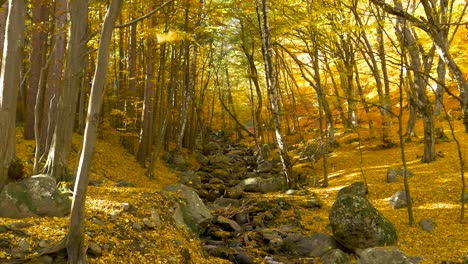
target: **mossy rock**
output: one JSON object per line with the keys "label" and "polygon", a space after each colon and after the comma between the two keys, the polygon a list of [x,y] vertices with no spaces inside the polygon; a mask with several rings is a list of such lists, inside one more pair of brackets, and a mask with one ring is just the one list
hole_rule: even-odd
{"label": "mossy rock", "polygon": [[338,241],[344,246],[350,249],[363,249],[372,247],[394,245],[397,241],[397,233],[392,223],[388,220],[365,198],[353,195],[343,194],[338,197],[329,212],[330,225],[332,229],[334,237]]}

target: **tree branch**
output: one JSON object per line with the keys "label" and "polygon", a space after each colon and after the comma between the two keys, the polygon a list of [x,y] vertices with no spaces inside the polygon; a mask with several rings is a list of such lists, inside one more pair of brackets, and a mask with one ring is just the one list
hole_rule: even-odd
{"label": "tree branch", "polygon": [[132,25],[149,17],[164,7],[170,3],[174,2],[174,0],[168,0],[168,1],[164,3],[160,6],[145,15],[135,19],[123,24],[116,25],[114,28],[122,28],[127,27]]}

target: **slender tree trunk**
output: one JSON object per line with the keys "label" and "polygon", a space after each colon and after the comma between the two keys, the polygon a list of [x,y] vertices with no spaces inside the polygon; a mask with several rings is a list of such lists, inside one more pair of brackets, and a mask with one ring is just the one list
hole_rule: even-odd
{"label": "slender tree trunk", "polygon": [[78,173],[75,184],[67,244],[68,259],[68,263],[73,264],[82,264],[87,263],[84,241],[84,213],[87,187],[89,179],[89,175],[96,141],[96,135],[100,109],[102,105],[103,98],[107,80],[107,74],[109,58],[109,46],[116,19],[120,11],[123,0],[113,0],[109,7],[105,17],[98,49],[97,64],[92,85],[86,125],[83,142],[83,148],[78,169]]}
{"label": "slender tree trunk", "polygon": [[8,169],[12,161],[16,158],[15,145],[16,111],[16,107],[18,92],[21,83],[20,78],[22,61],[24,32],[27,7],[27,0],[15,0],[9,2],[9,7],[4,48],[0,74],[0,157],[0,189],[1,191],[7,182],[8,174]]}
{"label": "slender tree trunk", "polygon": [[[48,31],[47,24],[49,11],[46,2],[42,0],[34,0],[34,4],[32,12],[32,48],[30,58],[30,64],[29,81],[26,99],[26,116],[24,132],[24,139],[32,139],[36,136],[34,134],[35,112],[35,107],[41,70],[45,61],[47,50],[47,41]],[[37,117],[42,117],[40,113]]]}
{"label": "slender tree trunk", "polygon": [[[262,0],[262,8],[263,20],[259,20],[261,32],[263,52],[265,63],[266,78],[268,94],[268,99],[270,103],[273,122],[274,122],[275,134],[280,157],[287,184],[293,188],[297,186],[297,181],[293,175],[291,162],[287,150],[286,142],[284,141],[283,136],[279,110],[276,84],[276,79],[273,66],[272,56],[272,50],[270,30],[268,13],[267,0]],[[255,0],[256,7],[258,16],[260,16],[260,10],[258,0]]]}
{"label": "slender tree trunk", "polygon": [[[4,45],[4,41],[6,29],[6,24],[8,13],[8,2],[3,1],[3,3],[0,7],[0,54],[3,54]],[[0,61],[2,58],[1,57],[0,55]]]}
{"label": "slender tree trunk", "polygon": [[[148,153],[148,146],[150,142],[150,138],[152,135],[152,123],[154,112],[154,54],[154,45],[156,44],[154,40],[150,35],[146,39],[146,74],[144,96],[144,100],[142,114],[142,119],[140,132],[139,145],[137,153],[137,160],[142,167],[145,167],[145,165]],[[152,5],[150,1],[148,4],[148,11],[152,11]],[[152,24],[150,22],[149,27],[151,28]]]}
{"label": "slender tree trunk", "polygon": [[57,124],[55,128],[50,149],[48,155],[47,162],[44,171],[50,175],[57,179],[62,179],[69,175],[68,168],[68,159],[71,148],[71,138],[72,138],[78,95],[80,88],[85,61],[87,37],[87,28],[88,8],[87,1],[75,0],[70,0],[69,5],[69,10],[71,18],[69,30],[69,40],[67,48],[67,54],[63,84],[63,88],[61,92],[57,108]]}

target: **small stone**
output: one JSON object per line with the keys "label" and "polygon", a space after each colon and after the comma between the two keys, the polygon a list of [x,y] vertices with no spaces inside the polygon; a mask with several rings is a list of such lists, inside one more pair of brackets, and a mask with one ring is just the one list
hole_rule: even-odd
{"label": "small stone", "polygon": [[111,220],[116,221],[118,218],[118,212],[115,211],[109,214],[109,215],[111,219]]}
{"label": "small stone", "polygon": [[145,218],[142,220],[142,221],[145,226],[150,229],[154,229],[155,226],[154,225],[149,219]]}
{"label": "small stone", "polygon": [[117,187],[135,187],[135,184],[125,180],[120,180],[114,185]]}
{"label": "small stone", "polygon": [[23,251],[29,251],[30,247],[30,246],[29,242],[24,239],[22,239],[18,244],[20,250]]}
{"label": "small stone", "polygon": [[161,227],[162,223],[161,225],[161,220],[159,215],[157,211],[153,208],[151,208],[151,218],[154,223],[155,223],[158,228]]}
{"label": "small stone", "polygon": [[105,222],[100,220],[96,218],[93,218],[92,222],[100,226],[105,226],[106,223]]}
{"label": "small stone", "polygon": [[88,185],[89,186],[95,186],[99,187],[102,186],[103,180],[97,179],[99,180],[89,180]]}
{"label": "small stone", "polygon": [[39,245],[41,248],[45,248],[49,246],[49,241],[45,240],[41,240],[39,243]]}
{"label": "small stone", "polygon": [[131,211],[134,207],[129,203],[126,202],[121,204],[121,209],[122,207],[123,211]]}
{"label": "small stone", "polygon": [[425,218],[420,221],[419,222],[420,227],[424,230],[428,232],[432,232],[436,226],[436,224],[434,220],[429,218]]}
{"label": "small stone", "polygon": [[97,244],[91,241],[88,245],[88,250],[87,252],[91,255],[96,256],[100,256],[102,253],[102,248]]}
{"label": "small stone", "polygon": [[401,190],[399,190],[390,198],[389,203],[393,210],[394,209],[398,209],[403,208],[407,206],[407,201],[406,192]]}
{"label": "small stone", "polygon": [[286,194],[289,195],[295,195],[300,191],[296,190],[290,189],[286,191]]}
{"label": "small stone", "polygon": [[138,231],[141,231],[142,227],[142,226],[141,224],[137,222],[133,222],[132,227],[134,229]]}

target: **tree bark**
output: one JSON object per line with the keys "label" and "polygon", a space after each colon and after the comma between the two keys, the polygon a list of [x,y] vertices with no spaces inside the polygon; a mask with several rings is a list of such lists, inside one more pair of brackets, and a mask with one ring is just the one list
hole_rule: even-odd
{"label": "tree bark", "polygon": [[87,28],[88,8],[87,1],[77,0],[71,0],[68,7],[71,19],[69,30],[69,40],[67,48],[67,54],[63,84],[63,88],[61,92],[57,108],[57,124],[55,127],[51,145],[45,167],[44,172],[52,176],[57,179],[62,179],[68,175],[68,159],[71,148],[71,141],[73,130],[76,111],[77,100],[80,89],[85,61],[87,37]]}
{"label": "tree bark", "polygon": [[87,263],[84,241],[84,213],[87,187],[89,179],[90,169],[95,147],[97,127],[99,122],[99,113],[101,108],[107,80],[107,74],[109,59],[109,47],[116,19],[120,11],[123,0],[113,0],[108,9],[104,20],[98,49],[97,62],[92,85],[88,109],[87,120],[83,142],[83,149],[80,158],[77,177],[75,184],[67,244],[68,259],[68,263],[73,264],[81,264]]}
{"label": "tree bark", "polygon": [[[34,128],[35,118],[35,108],[37,93],[39,89],[45,90],[38,87],[42,68],[43,68],[47,51],[47,43],[48,31],[47,24],[49,11],[46,2],[42,0],[34,0],[34,4],[32,12],[32,47],[30,57],[30,62],[29,81],[26,99],[27,100],[26,107],[26,116],[24,132],[24,139],[31,139],[35,138]],[[42,117],[41,113],[39,113],[38,117]],[[42,112],[42,109],[38,110]]]}
{"label": "tree bark", "polygon": [[[271,39],[268,13],[267,0],[262,0],[262,9],[263,19],[259,21],[262,40],[263,53],[265,62],[266,80],[267,84],[268,98],[271,108],[271,112],[274,125],[276,140],[283,169],[283,172],[288,186],[293,188],[297,186],[297,181],[293,175],[291,162],[287,151],[287,147],[283,137],[278,102],[275,73],[273,68]],[[260,10],[258,0],[255,1],[258,18],[260,15]]]}
{"label": "tree bark", "polygon": [[[3,54],[4,42],[5,35],[6,29],[6,24],[8,13],[8,3],[6,3],[6,5],[4,0],[2,5],[0,5],[0,54]],[[0,56],[0,61],[2,58],[2,56]]]}
{"label": "tree bark", "polygon": [[9,2],[9,7],[6,30],[5,40],[0,77],[0,160],[0,191],[5,186],[8,176],[8,169],[12,161],[16,158],[15,145],[16,111],[16,105],[19,87],[21,83],[20,78],[22,61],[24,32],[27,7],[27,0],[15,0]]}

